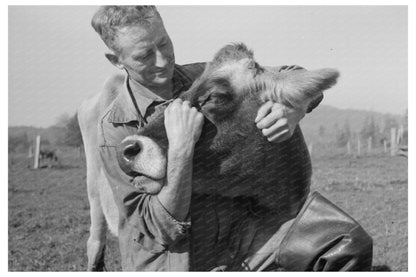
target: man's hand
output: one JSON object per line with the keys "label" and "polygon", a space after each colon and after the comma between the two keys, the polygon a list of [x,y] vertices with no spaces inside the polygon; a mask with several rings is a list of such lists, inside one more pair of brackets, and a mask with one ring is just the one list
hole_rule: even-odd
{"label": "man's hand", "polygon": [[255,121],[257,128],[262,130],[263,135],[271,142],[280,142],[284,141],[288,139],[292,136],[295,129],[300,120],[305,116],[306,111],[302,110],[292,109],[285,106],[281,104],[268,101],[259,108]]}
{"label": "man's hand", "polygon": [[169,142],[169,148],[179,150],[189,150],[193,151],[194,146],[200,137],[204,120],[202,113],[198,112],[195,107],[191,107],[189,101],[183,101],[180,99],[176,99],[165,109],[165,120],[164,122]]}
{"label": "man's hand", "polygon": [[183,221],[189,213],[189,209],[192,191],[192,160],[194,151],[194,147],[200,136],[204,120],[203,115],[194,108],[191,108],[189,102],[176,99],[165,109],[165,120],[164,122],[169,143],[167,170],[167,182],[158,195],[159,201],[176,220]]}

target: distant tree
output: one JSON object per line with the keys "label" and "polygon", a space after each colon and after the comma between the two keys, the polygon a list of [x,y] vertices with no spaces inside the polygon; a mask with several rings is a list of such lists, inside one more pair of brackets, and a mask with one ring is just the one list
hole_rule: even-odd
{"label": "distant tree", "polygon": [[66,127],[71,119],[71,117],[68,113],[64,113],[60,115],[56,118],[56,124],[55,122],[54,126],[59,127]]}
{"label": "distant tree", "polygon": [[349,139],[351,138],[351,129],[350,124],[348,119],[346,119],[346,121],[344,123],[343,129],[346,137]]}
{"label": "distant tree", "polygon": [[42,137],[41,140],[41,145],[48,146],[52,145],[51,144],[51,142],[49,141],[50,140],[44,137]]}
{"label": "distant tree", "polygon": [[376,139],[380,137],[379,130],[379,128],[375,121],[373,116],[367,117],[369,116],[367,116],[363,124],[362,128],[360,132],[362,140],[363,139],[367,139],[371,137],[374,140],[372,141],[376,141]]}
{"label": "distant tree", "polygon": [[81,133],[78,121],[77,114],[73,115],[75,116],[70,117],[65,127],[65,130],[64,143],[69,146],[74,146],[78,147],[82,145],[83,144],[82,139]]}
{"label": "distant tree", "polygon": [[30,144],[27,133],[26,132],[24,133],[19,135],[11,136],[8,137],[8,151],[11,152],[16,152],[20,150],[26,149],[28,148]]}
{"label": "distant tree", "polygon": [[350,125],[348,120],[346,120],[343,125],[342,129],[337,128],[336,142],[339,147],[342,147],[346,145],[351,138],[351,130]]}
{"label": "distant tree", "polygon": [[335,123],[333,127],[333,129],[335,132],[336,138],[337,136],[340,131],[340,129],[338,123]]}
{"label": "distant tree", "polygon": [[51,126],[45,130],[45,134],[44,138],[49,140],[52,145],[57,146],[61,146],[66,145],[66,125],[61,127],[57,126],[58,125],[55,125]]}
{"label": "distant tree", "polygon": [[384,127],[382,132],[387,135],[391,134],[390,133],[391,128],[398,128],[399,125],[396,119],[390,115],[385,115],[384,118]]}
{"label": "distant tree", "polygon": [[404,116],[404,124],[407,128],[408,122],[408,108],[406,108]]}

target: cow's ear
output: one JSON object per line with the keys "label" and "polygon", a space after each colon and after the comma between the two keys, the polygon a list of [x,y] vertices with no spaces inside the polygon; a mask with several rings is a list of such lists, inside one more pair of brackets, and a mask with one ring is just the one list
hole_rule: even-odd
{"label": "cow's ear", "polygon": [[279,73],[274,80],[275,83],[272,89],[265,92],[265,98],[274,101],[296,108],[306,109],[310,103],[324,91],[335,85],[339,76],[339,72],[334,69],[327,68],[323,69],[310,71],[304,70],[299,70]]}

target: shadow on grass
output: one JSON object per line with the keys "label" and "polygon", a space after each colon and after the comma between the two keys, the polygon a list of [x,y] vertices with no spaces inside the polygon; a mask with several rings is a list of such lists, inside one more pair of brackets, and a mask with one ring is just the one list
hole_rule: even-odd
{"label": "shadow on grass", "polygon": [[373,265],[371,271],[383,271],[385,272],[392,271],[391,268],[387,265],[375,265],[374,267]]}
{"label": "shadow on grass", "polygon": [[35,169],[30,165],[27,166],[29,170],[35,171],[38,170],[49,169],[62,170],[66,170],[80,168],[82,167],[78,165],[69,165],[65,164],[67,165],[42,165],[37,168],[39,169]]}

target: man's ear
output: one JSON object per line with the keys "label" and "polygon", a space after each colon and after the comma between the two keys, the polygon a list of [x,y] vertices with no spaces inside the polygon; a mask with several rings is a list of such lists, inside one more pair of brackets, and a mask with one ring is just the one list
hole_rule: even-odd
{"label": "man's ear", "polygon": [[106,54],[105,52],[105,57],[115,66],[120,69],[123,69],[124,67],[119,61],[119,59],[117,55],[113,53],[109,52],[107,52]]}

